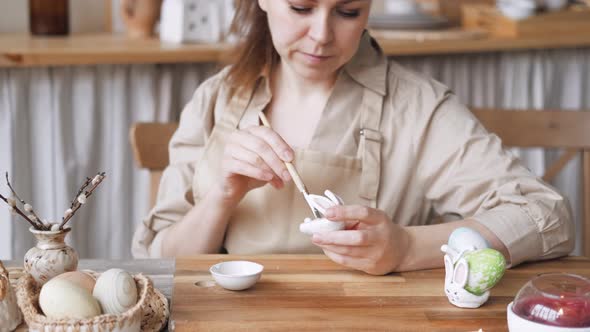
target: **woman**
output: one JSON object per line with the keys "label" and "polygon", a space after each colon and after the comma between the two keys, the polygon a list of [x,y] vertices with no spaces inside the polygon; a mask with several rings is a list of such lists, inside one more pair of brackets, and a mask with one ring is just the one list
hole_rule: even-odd
{"label": "woman", "polygon": [[[514,265],[527,260],[555,257],[569,253],[573,247],[573,226],[567,203],[561,195],[527,171],[513,156],[502,149],[499,138],[487,133],[472,115],[445,86],[411,72],[388,60],[365,30],[371,4],[371,0],[260,0],[240,2],[234,25],[244,37],[236,63],[201,85],[182,114],[179,127],[170,144],[170,165],[164,173],[156,206],[135,234],[133,252],[136,257],[178,256],[223,251],[241,254],[266,253],[324,253],[335,262],[372,274],[437,267],[442,266],[440,248],[454,229],[464,226],[477,230]],[[347,229],[309,237],[298,232],[298,224],[311,213],[287,173],[283,162],[292,160],[311,193],[322,193],[326,188],[342,196],[347,205],[331,208],[326,215],[329,219],[347,221]],[[433,225],[426,225],[438,216],[454,216],[457,221]],[[259,125],[257,114],[264,110],[274,130]]]}

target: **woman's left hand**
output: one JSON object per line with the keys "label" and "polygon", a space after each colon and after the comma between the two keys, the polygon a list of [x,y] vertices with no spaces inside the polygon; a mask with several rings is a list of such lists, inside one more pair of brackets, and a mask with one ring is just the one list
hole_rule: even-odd
{"label": "woman's left hand", "polygon": [[325,254],[336,263],[375,275],[381,275],[389,273],[395,270],[406,256],[410,239],[408,232],[402,227],[392,222],[388,216],[383,211],[359,205],[349,205],[347,206],[334,206],[327,210],[325,217],[330,220],[346,221],[346,230],[336,231],[313,235],[312,242],[322,248]]}

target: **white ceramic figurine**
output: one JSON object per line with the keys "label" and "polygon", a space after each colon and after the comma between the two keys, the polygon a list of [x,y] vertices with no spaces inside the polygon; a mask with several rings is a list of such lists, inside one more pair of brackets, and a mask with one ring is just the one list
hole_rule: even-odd
{"label": "white ceramic figurine", "polygon": [[11,286],[8,272],[0,260],[0,332],[6,332],[15,330],[18,325],[20,325],[22,318],[21,313],[17,305],[17,300],[14,292]]}
{"label": "white ceramic figurine", "polygon": [[490,294],[489,290],[499,282],[505,272],[506,264],[504,256],[498,251],[490,248],[486,240],[477,232],[469,228],[457,228],[451,235],[447,245],[443,245],[440,249],[444,252],[445,274],[445,293],[451,304],[463,308],[478,308],[488,300]]}
{"label": "white ceramic figurine", "polygon": [[[317,218],[315,219],[305,218],[304,222],[300,224],[299,228],[301,232],[312,236],[315,233],[323,233],[325,232],[341,230],[345,228],[345,223],[340,221],[332,221],[325,218]],[[331,191],[327,190],[324,192],[325,196],[311,194],[306,196],[306,200],[308,201],[309,205],[318,210],[324,216],[327,209],[333,206],[340,205],[344,205],[342,199]]]}

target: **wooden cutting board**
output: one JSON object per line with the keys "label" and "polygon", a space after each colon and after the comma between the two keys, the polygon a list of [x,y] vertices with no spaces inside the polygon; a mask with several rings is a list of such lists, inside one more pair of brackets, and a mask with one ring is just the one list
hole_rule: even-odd
{"label": "wooden cutting board", "polygon": [[[527,264],[508,271],[498,285],[493,289],[491,299],[480,309],[462,309],[452,306],[443,294],[444,273],[442,269],[392,274],[385,276],[372,276],[337,265],[321,255],[286,255],[252,256],[205,255],[183,259],[177,259],[173,295],[170,327],[178,331],[235,331],[239,330],[256,331],[359,331],[364,330],[395,331],[476,331],[481,328],[485,331],[507,331],[506,307],[526,281],[539,273],[565,271],[590,277],[590,260],[582,258],[569,258],[541,263]],[[240,259],[251,260],[264,265],[265,269],[259,282],[251,289],[237,292],[223,289],[214,283],[208,271],[210,266],[219,262]]]}

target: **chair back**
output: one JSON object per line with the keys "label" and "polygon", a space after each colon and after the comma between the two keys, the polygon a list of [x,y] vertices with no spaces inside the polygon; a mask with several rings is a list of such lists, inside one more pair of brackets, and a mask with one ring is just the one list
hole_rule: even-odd
{"label": "chair back", "polygon": [[172,136],[178,127],[178,123],[136,123],[130,128],[129,137],[133,151],[135,160],[139,168],[149,169],[150,175],[150,206],[155,206],[158,188],[163,171],[169,163],[169,156],[168,145]]}

